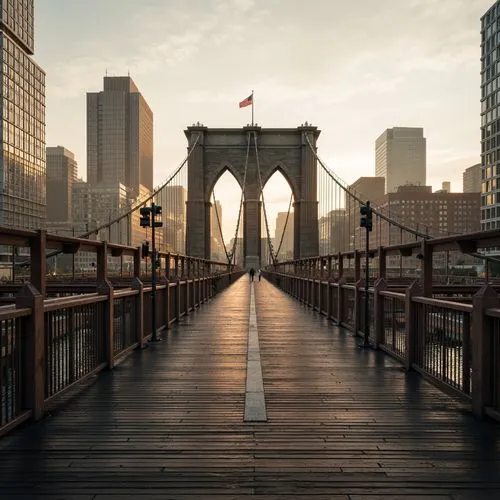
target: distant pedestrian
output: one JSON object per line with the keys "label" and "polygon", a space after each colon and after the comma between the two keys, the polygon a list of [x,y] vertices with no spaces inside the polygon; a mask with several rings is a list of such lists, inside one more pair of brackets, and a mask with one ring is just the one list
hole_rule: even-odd
{"label": "distant pedestrian", "polygon": [[258,272],[258,280],[260,283],[261,279],[261,269],[259,269]]}
{"label": "distant pedestrian", "polygon": [[250,281],[254,281],[255,271],[252,267],[249,272]]}

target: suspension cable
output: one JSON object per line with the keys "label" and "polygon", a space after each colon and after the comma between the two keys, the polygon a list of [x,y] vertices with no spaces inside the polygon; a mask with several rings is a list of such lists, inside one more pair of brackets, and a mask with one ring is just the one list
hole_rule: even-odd
{"label": "suspension cable", "polygon": [[[345,193],[362,205],[366,203],[366,200],[362,200],[355,192],[347,187],[347,184],[343,181],[333,172],[328,168],[317,154],[308,137],[306,134],[306,140],[312,153],[328,175]],[[433,239],[433,236],[407,226],[379,212],[376,208],[372,208],[373,213],[383,220],[394,226],[398,227],[401,232],[404,231],[426,240]],[[476,252],[462,252],[468,255],[484,260],[492,262],[500,262],[500,259],[493,256],[489,256]],[[355,237],[356,232],[352,231]]]}
{"label": "suspension cable", "polygon": [[[242,215],[242,211],[245,197],[245,193],[247,174],[248,167],[250,146],[251,138],[250,132],[248,132],[247,137],[247,148],[245,164],[243,183],[240,201],[239,211],[238,215],[237,222],[233,244],[230,255],[233,260],[233,263],[236,264],[235,258],[235,254],[237,246],[239,228]],[[228,262],[231,263],[231,261]]]}
{"label": "suspension cable", "polygon": [[254,130],[254,142],[258,175],[260,187],[260,196],[262,200],[265,224],[266,228],[267,239],[270,253],[273,263],[276,263],[277,259],[274,253],[274,251],[270,236],[270,234],[264,197],[262,181],[260,166],[258,149],[256,132]]}
{"label": "suspension cable", "polygon": [[[278,260],[278,256],[280,252],[284,238],[289,218],[293,197],[293,193],[292,191],[290,198],[287,215],[286,218],[283,231],[282,233],[280,242],[278,248],[276,252],[276,260]],[[264,209],[265,211],[265,206]]]}
{"label": "suspension cable", "polygon": [[[152,193],[146,195],[141,201],[137,201],[132,207],[116,218],[106,223],[101,225],[94,229],[78,236],[79,239],[85,239],[94,234],[98,234],[101,230],[109,228],[114,224],[119,222],[125,218],[129,217],[130,215],[155,197],[163,189],[170,183],[181,170],[187,162],[192,154],[202,134],[198,134],[193,144],[186,157],[173,173],[169,175],[165,181],[159,186],[155,188]],[[46,253],[46,258],[51,258],[62,253],[62,250],[56,250],[47,254]],[[25,266],[30,264],[30,259],[16,264],[16,266]]]}
{"label": "suspension cable", "polygon": [[[312,145],[307,134],[306,136],[306,140],[312,152],[316,159],[333,181],[339,185],[349,196],[363,205],[367,201],[361,199],[357,194],[347,187],[344,182],[339,179],[337,175],[332,172],[324,163],[317,154]],[[422,238],[427,239],[432,238],[427,234],[423,233],[394,220],[378,211],[375,207],[371,210],[379,217],[389,223],[407,232]]]}
{"label": "suspension cable", "polygon": [[228,264],[231,264],[231,256],[227,250],[222,231],[222,227],[219,214],[217,207],[217,203],[215,195],[215,187],[212,192],[213,196],[213,200],[218,226],[220,236],[224,251],[228,260]]}

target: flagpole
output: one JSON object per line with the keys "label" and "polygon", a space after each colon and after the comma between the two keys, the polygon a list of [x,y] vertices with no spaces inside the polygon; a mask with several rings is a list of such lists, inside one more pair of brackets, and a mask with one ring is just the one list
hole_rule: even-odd
{"label": "flagpole", "polygon": [[252,128],[254,125],[254,92],[252,89]]}

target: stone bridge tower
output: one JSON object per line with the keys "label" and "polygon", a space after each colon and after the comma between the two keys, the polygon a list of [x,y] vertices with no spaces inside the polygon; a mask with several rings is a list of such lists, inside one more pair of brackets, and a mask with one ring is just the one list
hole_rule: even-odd
{"label": "stone bridge tower", "polygon": [[265,129],[255,126],[249,126],[239,129],[216,129],[194,124],[185,131],[188,142],[188,152],[196,142],[194,150],[188,161],[188,181],[186,255],[210,259],[210,198],[216,182],[225,171],[229,169],[243,189],[245,165],[249,138],[250,142],[243,211],[244,255],[245,268],[260,267],[261,249],[261,214],[260,187],[257,164],[261,169],[262,187],[278,169],[288,181],[294,197],[294,258],[317,256],[319,251],[317,182],[317,162],[308,145],[307,137],[315,149],[320,132],[317,127],[306,124],[297,128]]}

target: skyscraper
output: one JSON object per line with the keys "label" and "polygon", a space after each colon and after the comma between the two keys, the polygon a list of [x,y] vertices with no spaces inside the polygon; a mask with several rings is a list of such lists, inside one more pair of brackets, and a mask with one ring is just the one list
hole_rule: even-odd
{"label": "skyscraper", "polygon": [[385,193],[396,192],[399,186],[410,185],[420,185],[425,186],[426,182],[426,140],[423,135],[423,128],[394,127],[385,131],[377,138],[375,148],[376,159],[375,170],[375,177],[385,177]]}
{"label": "skyscraper", "polygon": [[114,185],[121,184],[130,190],[130,198],[139,196],[141,185],[151,192],[153,188],[153,114],[147,103],[130,77],[104,77],[104,90],[100,92],[87,93],[87,180],[93,187],[99,184]]}
{"label": "skyscraper", "polygon": [[2,129],[0,159],[0,224],[24,228],[42,228],[45,222],[46,212],[45,116],[45,73],[30,57],[34,52],[34,0],[3,0],[0,7],[0,65],[3,77],[0,81],[0,116]]}
{"label": "skyscraper", "polygon": [[185,249],[186,225],[186,210],[187,190],[181,185],[170,185],[163,188],[157,197],[157,202],[162,208],[163,232],[163,242],[166,246],[165,250],[175,253],[184,253]]}
{"label": "skyscraper", "polygon": [[[278,260],[284,260],[293,259],[294,241],[294,220],[293,213],[288,214],[288,212],[278,212],[276,220],[274,244],[275,246],[274,250],[276,254],[279,249]],[[280,247],[281,242],[281,249]]]}
{"label": "skyscraper", "polygon": [[224,250],[223,239],[221,230],[222,228],[222,207],[220,201],[216,200],[214,204],[212,202],[210,218],[211,232],[211,259],[219,261],[224,261],[226,257]]}
{"label": "skyscraper", "polygon": [[500,3],[498,0],[485,14],[481,19],[481,177],[482,181],[481,192],[481,230],[500,228],[500,193],[497,189],[500,181],[500,150],[496,148],[500,142],[500,120],[499,111],[500,97],[497,91],[499,87],[498,80],[500,73],[500,66],[498,62],[497,49],[500,25],[496,18],[500,13]]}
{"label": "skyscraper", "polygon": [[481,165],[480,163],[467,168],[463,173],[463,193],[481,192]]}
{"label": "skyscraper", "polygon": [[73,153],[61,146],[46,148],[46,155],[47,162],[46,166],[47,172],[46,188],[47,198],[47,223],[55,222],[72,221],[72,209],[73,185],[77,180],[77,164]]}

